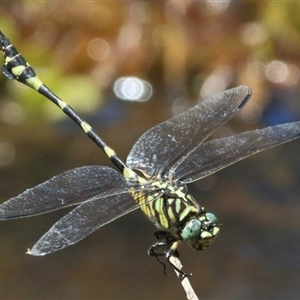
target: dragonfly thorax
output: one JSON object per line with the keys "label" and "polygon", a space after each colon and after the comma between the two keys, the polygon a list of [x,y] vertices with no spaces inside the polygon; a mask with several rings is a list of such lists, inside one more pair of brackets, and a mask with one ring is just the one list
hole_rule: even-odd
{"label": "dragonfly thorax", "polygon": [[198,250],[206,250],[219,232],[218,221],[216,217],[210,213],[206,213],[204,209],[199,207],[192,195],[188,193],[188,188],[184,185],[173,185],[172,182],[160,180],[151,182],[151,186],[156,193],[146,196],[144,195],[141,197],[140,193],[134,194],[134,198],[140,203],[142,210],[151,221],[161,230],[168,232],[177,240],[184,240]]}

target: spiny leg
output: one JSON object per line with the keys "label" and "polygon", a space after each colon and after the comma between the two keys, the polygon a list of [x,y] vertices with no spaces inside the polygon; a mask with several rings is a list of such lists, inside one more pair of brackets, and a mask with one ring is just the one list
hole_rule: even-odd
{"label": "spiny leg", "polygon": [[152,245],[151,246],[148,250],[148,255],[153,256],[157,259],[158,262],[162,265],[163,269],[163,271],[164,275],[168,275],[166,271],[166,267],[165,263],[162,262],[159,258],[159,256],[165,256],[165,253],[157,253],[156,250],[157,248],[161,248],[162,244],[161,246],[159,242],[157,242]]}
{"label": "spiny leg", "polygon": [[[163,267],[163,271],[165,275],[167,275],[166,270],[166,266],[159,258],[159,256],[164,256],[167,260],[170,265],[179,273],[183,276],[182,280],[185,277],[190,277],[192,276],[191,272],[189,275],[180,269],[170,261],[171,256],[178,257],[179,257],[179,253],[177,249],[182,241],[176,239],[167,232],[165,231],[158,231],[153,234],[157,237],[158,241],[151,246],[148,250],[148,255],[154,256]],[[162,252],[157,252],[157,250],[162,250]]]}
{"label": "spiny leg", "polygon": [[44,96],[55,104],[83,130],[87,135],[90,138],[100,147],[113,163],[127,178],[135,177],[135,173],[131,169],[127,168],[125,164],[117,155],[115,151],[111,148],[102,140],[88,123],[79,117],[79,116],[68,104],[63,101],[48,88],[38,77],[36,73],[14,46],[10,42],[9,40],[0,29],[0,49],[2,52],[5,59],[5,62],[2,67],[3,74],[10,79],[14,79],[32,88]]}

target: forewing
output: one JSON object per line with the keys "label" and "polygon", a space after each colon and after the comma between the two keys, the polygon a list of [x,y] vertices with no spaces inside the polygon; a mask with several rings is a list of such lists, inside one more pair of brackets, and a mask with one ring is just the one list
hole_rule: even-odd
{"label": "forewing", "polygon": [[140,207],[138,203],[133,198],[130,192],[122,190],[115,190],[94,198],[81,204],[53,225],[48,232],[44,234],[28,253],[37,256],[43,256],[72,245],[83,239],[97,229],[118,218]]}
{"label": "forewing", "polygon": [[196,148],[193,153],[188,156],[177,169],[172,170],[174,173],[175,180],[187,184],[209,175],[225,167],[261,151],[268,149],[300,137],[300,122],[292,122],[294,123],[289,123],[246,132],[227,137],[214,140],[208,141]]}
{"label": "forewing", "polygon": [[180,163],[180,159],[186,155],[205,140],[212,133],[234,115],[245,103],[251,97],[251,91],[249,87],[244,86],[240,86],[217,95],[204,101],[192,108],[150,129],[140,137],[131,150],[127,159],[127,164],[130,168],[140,170],[152,176],[166,172],[172,165]]}
{"label": "forewing", "polygon": [[127,184],[123,176],[115,170],[111,168],[103,166],[86,166],[84,167],[76,168],[65,172],[53,177],[47,181],[37,186],[27,190],[21,194],[3,203],[0,207],[0,220],[4,220],[31,216],[39,214],[45,213],[65,207],[78,204],[99,194],[115,188],[127,188]]}

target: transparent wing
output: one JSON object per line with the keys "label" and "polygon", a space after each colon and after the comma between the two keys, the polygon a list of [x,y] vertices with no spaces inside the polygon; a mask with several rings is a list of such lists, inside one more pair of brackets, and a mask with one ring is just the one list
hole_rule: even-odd
{"label": "transparent wing", "polygon": [[140,207],[140,205],[136,202],[128,191],[120,190],[114,190],[85,202],[78,206],[73,210],[53,225],[48,232],[44,234],[28,253],[37,256],[43,256],[72,245],[83,239],[97,229],[118,218]]}
{"label": "transparent wing", "polygon": [[178,167],[171,170],[173,172],[175,180],[186,184],[198,180],[247,157],[259,152],[287,142],[300,137],[300,122],[292,122],[294,123],[289,123],[241,133],[235,135],[206,142],[195,149]]}
{"label": "transparent wing", "polygon": [[99,194],[115,188],[128,188],[125,180],[123,176],[115,170],[111,168],[103,166],[87,166],[83,167],[77,168],[65,172],[53,177],[49,180],[33,188],[27,190],[21,194],[3,203],[0,207],[0,220],[25,217],[45,213],[83,202]]}
{"label": "transparent wing", "polygon": [[182,157],[186,157],[191,151],[201,143],[218,128],[234,115],[245,103],[251,97],[251,91],[249,87],[241,86],[222,93],[202,102],[194,107],[154,127],[149,130],[140,137],[131,150],[127,159],[127,164],[130,168],[140,170],[152,176],[162,174],[163,172],[167,173],[171,166],[180,163]]}

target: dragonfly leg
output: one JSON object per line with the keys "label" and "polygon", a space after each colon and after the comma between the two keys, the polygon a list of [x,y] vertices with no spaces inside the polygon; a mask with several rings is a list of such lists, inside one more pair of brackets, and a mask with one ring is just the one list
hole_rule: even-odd
{"label": "dragonfly leg", "polygon": [[167,275],[166,269],[166,265],[159,259],[159,256],[165,256],[165,252],[163,253],[157,253],[156,251],[157,249],[161,249],[162,245],[161,246],[161,242],[157,242],[152,245],[151,246],[148,250],[148,255],[154,256],[161,265],[162,265],[163,269],[164,275]]}
{"label": "dragonfly leg", "polygon": [[163,256],[166,257],[166,254],[169,250],[171,246],[176,240],[175,238],[171,236],[169,232],[163,231],[156,231],[154,234],[158,240],[158,241],[151,246],[148,250],[148,255],[154,256],[157,260],[163,267],[163,271],[166,276],[167,274],[166,270],[166,266],[159,258],[159,256]]}
{"label": "dragonfly leg", "polygon": [[179,257],[179,253],[177,249],[180,244],[180,241],[175,241],[171,246],[167,252],[166,250],[165,256],[170,265],[179,273],[181,274],[182,278],[181,277],[182,281],[185,277],[191,277],[192,275],[192,273],[186,274],[188,273],[186,273],[180,269],[174,264],[170,261],[170,259],[172,256],[177,257]]}
{"label": "dragonfly leg", "polygon": [[164,274],[167,275],[166,270],[166,266],[159,258],[159,256],[165,256],[165,257],[170,265],[178,272],[184,277],[190,277],[191,275],[192,274],[187,274],[176,266],[170,261],[171,256],[179,257],[179,253],[177,249],[180,245],[181,241],[177,239],[169,233],[165,231],[158,231],[153,234],[156,236],[159,241],[158,241],[151,246],[148,250],[148,255],[154,256],[163,267]]}

